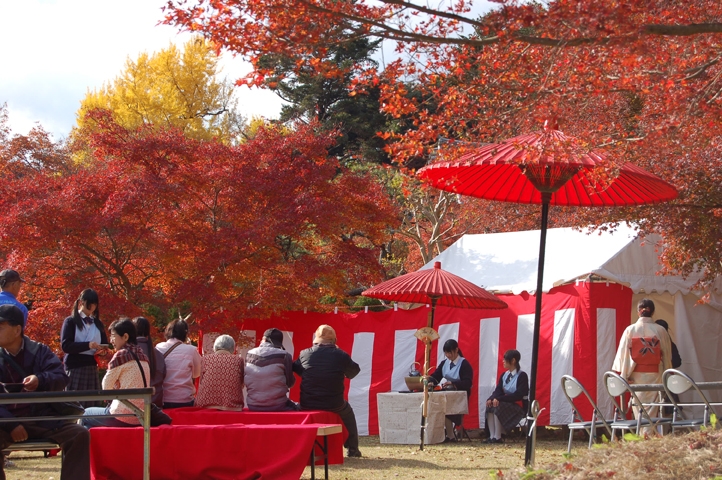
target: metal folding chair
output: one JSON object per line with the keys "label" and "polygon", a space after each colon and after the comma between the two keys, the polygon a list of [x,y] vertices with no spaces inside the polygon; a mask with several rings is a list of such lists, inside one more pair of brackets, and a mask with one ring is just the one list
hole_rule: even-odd
{"label": "metal folding chair", "polygon": [[[596,427],[604,426],[611,438],[612,435],[612,429],[602,413],[594,401],[586,390],[577,379],[569,375],[563,375],[561,381],[563,390],[567,400],[573,411],[575,421],[568,424],[569,434],[568,448],[567,453],[571,453],[573,435],[575,430],[585,430],[589,436],[589,441],[588,448],[591,448],[596,434]],[[580,397],[583,393],[593,410],[591,420],[585,420],[577,407],[574,403],[574,399]]]}
{"label": "metal folding chair", "polygon": [[[663,374],[663,385],[668,397],[674,408],[671,425],[673,434],[677,428],[684,428],[691,429],[709,425],[710,415],[712,411],[712,407],[709,401],[696,382],[686,374],[678,370],[672,369],[668,369]],[[702,417],[691,418],[687,419],[681,413],[681,406],[698,407],[704,407],[704,409]],[[674,394],[681,394],[691,390],[695,391],[700,401],[691,403],[677,402]]]}
{"label": "metal folding chair", "polygon": [[[603,380],[608,393],[612,399],[615,410],[614,419],[611,424],[612,434],[612,441],[615,437],[614,432],[618,430],[622,431],[628,430],[638,435],[642,427],[650,427],[654,428],[664,424],[671,424],[672,418],[656,417],[651,417],[647,411],[646,406],[640,401],[635,392],[628,382],[615,372],[609,371],[604,374]],[[626,419],[625,411],[620,400],[627,392],[631,398],[631,405],[639,407],[639,416],[635,419]]]}

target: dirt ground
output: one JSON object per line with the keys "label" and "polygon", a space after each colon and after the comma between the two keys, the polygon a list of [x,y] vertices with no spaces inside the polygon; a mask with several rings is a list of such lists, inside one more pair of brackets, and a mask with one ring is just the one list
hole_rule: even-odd
{"label": "dirt ground", "polygon": [[[525,447],[524,438],[517,436],[501,445],[485,445],[478,439],[456,443],[425,446],[424,452],[415,445],[381,445],[377,436],[360,437],[360,449],[365,457],[358,459],[346,459],[344,465],[330,465],[329,477],[334,480],[419,479],[522,479],[527,480],[611,478],[618,479],[707,479],[722,480],[722,430],[711,430],[652,439],[601,444],[590,450],[586,449],[586,439],[575,437],[571,458],[565,458],[567,433],[562,430],[544,432],[538,440],[535,469],[523,468]],[[60,458],[43,458],[42,453],[30,452],[13,452],[9,458],[17,465],[6,469],[7,479],[59,480]],[[323,467],[316,470],[316,478],[323,478]],[[302,478],[310,479],[310,468],[306,468]]]}

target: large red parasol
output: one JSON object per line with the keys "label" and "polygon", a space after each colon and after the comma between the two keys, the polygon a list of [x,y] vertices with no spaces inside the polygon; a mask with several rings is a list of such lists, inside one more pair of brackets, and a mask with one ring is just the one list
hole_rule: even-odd
{"label": "large red parasol", "polygon": [[[542,203],[541,231],[530,379],[529,405],[535,400],[544,257],[549,205],[601,207],[639,205],[668,201],[677,197],[677,190],[664,180],[627,162],[611,175],[606,169],[610,166],[604,154],[592,151],[580,141],[557,130],[549,129],[545,127],[543,132],[518,136],[495,144],[489,144],[465,153],[457,161],[432,164],[419,170],[417,175],[437,188],[455,193],[493,200],[521,203]],[[533,464],[533,439],[528,435],[525,464]]]}
{"label": "large red parasol", "polygon": [[[428,316],[427,328],[432,329],[436,305],[462,308],[495,309],[507,308],[508,304],[482,288],[462,278],[441,269],[441,262],[435,262],[434,268],[416,271],[395,278],[382,283],[364,291],[362,295],[375,298],[413,303],[431,303],[431,309]],[[424,401],[422,410],[420,450],[423,450],[425,428],[428,404],[428,383],[424,380]],[[424,377],[428,376],[430,359],[431,339],[424,337],[425,351]]]}

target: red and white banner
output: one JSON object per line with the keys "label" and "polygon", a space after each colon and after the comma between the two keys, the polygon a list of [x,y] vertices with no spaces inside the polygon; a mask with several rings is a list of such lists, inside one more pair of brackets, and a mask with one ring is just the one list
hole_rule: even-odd
{"label": "red and white banner", "polygon": [[[610,410],[611,403],[602,386],[602,374],[611,368],[619,338],[624,328],[630,324],[632,291],[619,284],[584,283],[557,287],[544,295],[540,334],[537,399],[543,409],[539,425],[561,425],[572,421],[572,413],[561,387],[561,375],[569,374],[579,379],[604,410]],[[311,346],[314,332],[320,324],[332,325],[337,332],[338,346],[348,352],[361,367],[360,375],[348,382],[348,399],[355,411],[360,435],[378,435],[378,417],[376,395],[383,392],[406,390],[404,379],[415,361],[423,364],[423,346],[413,335],[418,328],[425,326],[430,307],[411,310],[330,314],[290,312],[265,320],[247,320],[238,326],[246,338],[255,336],[258,342],[266,329],[274,327],[284,331],[286,349],[296,358],[301,350]],[[529,372],[535,302],[534,295],[500,295],[510,307],[503,310],[472,310],[437,307],[434,324],[441,338],[432,345],[432,366],[443,360],[442,345],[448,338],[456,339],[464,356],[474,369],[475,380],[470,400],[469,413],[463,420],[468,429],[484,427],[484,405],[502,372],[502,355],[508,349],[520,350],[522,370]],[[298,382],[291,392],[291,398],[299,400]],[[592,412],[580,402],[582,412],[588,419]]]}

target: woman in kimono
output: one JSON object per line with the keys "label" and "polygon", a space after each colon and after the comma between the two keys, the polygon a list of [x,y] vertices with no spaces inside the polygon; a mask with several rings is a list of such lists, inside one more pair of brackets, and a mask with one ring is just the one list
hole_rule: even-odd
{"label": "woman in kimono", "polygon": [[[652,317],[655,311],[654,303],[649,299],[643,299],[638,304],[639,319],[633,324],[627,327],[622,335],[612,368],[616,372],[631,384],[661,384],[663,371],[672,367],[671,339],[664,327],[655,323]],[[635,392],[640,401],[644,404],[660,401],[660,392],[652,391],[648,392]],[[658,416],[658,407],[647,408],[648,413],[652,417]],[[635,417],[639,416],[639,409],[636,405],[632,405]],[[645,427],[642,433],[651,434],[651,429]]]}

